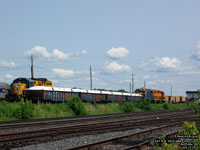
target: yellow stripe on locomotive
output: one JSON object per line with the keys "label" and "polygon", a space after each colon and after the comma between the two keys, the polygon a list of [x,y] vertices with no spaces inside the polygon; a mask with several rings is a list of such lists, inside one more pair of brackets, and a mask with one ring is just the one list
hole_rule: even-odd
{"label": "yellow stripe on locomotive", "polygon": [[32,80],[35,82],[34,86],[43,86],[52,87],[52,81],[46,81],[36,80]]}

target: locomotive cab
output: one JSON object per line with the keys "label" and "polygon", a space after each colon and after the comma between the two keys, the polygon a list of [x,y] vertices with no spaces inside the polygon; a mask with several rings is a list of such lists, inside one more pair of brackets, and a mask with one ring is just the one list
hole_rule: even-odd
{"label": "locomotive cab", "polygon": [[24,95],[26,88],[26,84],[24,83],[12,83],[11,86],[10,92],[10,96],[14,99],[19,99],[23,97],[24,97]]}
{"label": "locomotive cab", "polygon": [[16,79],[15,79],[11,85],[9,95],[9,99],[12,100],[20,100],[20,98],[24,98],[25,96],[25,94],[26,88],[30,88],[31,87],[35,85],[33,84],[35,84],[33,80],[25,78],[18,78]]}

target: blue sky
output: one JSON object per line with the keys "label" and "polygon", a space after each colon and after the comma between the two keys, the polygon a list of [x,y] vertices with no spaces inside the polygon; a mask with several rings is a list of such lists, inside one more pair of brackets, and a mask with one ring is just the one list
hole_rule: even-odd
{"label": "blue sky", "polygon": [[32,1],[20,0],[16,1],[6,0],[0,0],[0,81],[11,83],[16,77],[30,77],[30,55],[33,54],[34,58],[34,73],[35,77],[45,77],[53,81],[53,86],[66,87],[90,88],[89,77],[89,66],[92,65],[93,75],[93,88],[118,89],[124,89],[128,91],[132,72],[134,75],[134,88],[142,88],[145,80],[146,82],[146,87],[156,89],[162,90],[169,96],[171,84],[173,88],[173,95],[185,95],[185,90],[196,90],[200,88],[200,20],[200,1],[196,0],[178,0],[174,1],[170,0],[124,0],[105,0],[97,1],[91,0],[75,1],[70,0],[50,1],[45,0],[41,1],[37,0]]}

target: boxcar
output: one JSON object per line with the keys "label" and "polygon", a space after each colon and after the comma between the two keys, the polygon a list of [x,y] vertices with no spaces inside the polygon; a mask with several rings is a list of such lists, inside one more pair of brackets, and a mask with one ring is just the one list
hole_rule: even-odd
{"label": "boxcar", "polygon": [[127,101],[135,102],[137,98],[141,98],[142,96],[139,94],[128,93],[116,92],[105,91],[91,90],[76,89],[66,88],[48,87],[40,86],[37,86],[29,88],[26,91],[26,98],[31,100],[34,102],[40,101],[49,102],[62,102],[66,101],[70,98],[74,96],[78,96],[80,97],[82,101],[86,102],[99,103],[118,102],[120,102],[124,100]]}
{"label": "boxcar", "polygon": [[10,87],[9,84],[8,84],[4,82],[0,82],[0,99],[5,99],[5,97],[8,92]]}

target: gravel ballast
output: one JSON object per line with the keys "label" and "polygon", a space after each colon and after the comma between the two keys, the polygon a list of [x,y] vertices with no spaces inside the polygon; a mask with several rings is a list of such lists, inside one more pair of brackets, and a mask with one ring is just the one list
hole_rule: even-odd
{"label": "gravel ballast", "polygon": [[[132,130],[123,131],[117,132],[113,132],[100,134],[90,135],[81,136],[68,138],[60,140],[58,140],[51,142],[41,143],[33,145],[26,146],[24,147],[12,148],[12,150],[47,150],[62,150],[79,146],[86,144],[87,144],[104,140],[121,136],[126,136],[124,135],[132,134],[146,130],[152,129],[156,127],[150,127],[148,128],[140,128]],[[177,127],[176,129],[168,131],[165,132],[168,132],[164,134],[167,134],[175,131],[179,129]]]}

